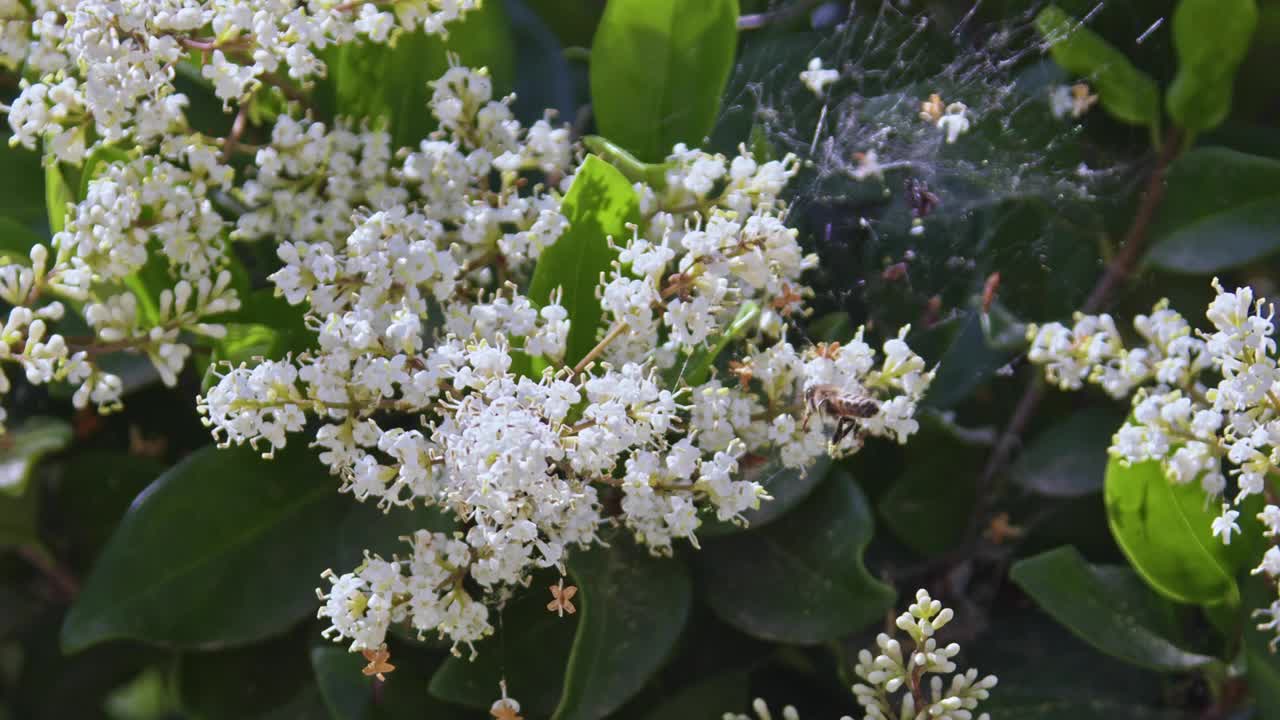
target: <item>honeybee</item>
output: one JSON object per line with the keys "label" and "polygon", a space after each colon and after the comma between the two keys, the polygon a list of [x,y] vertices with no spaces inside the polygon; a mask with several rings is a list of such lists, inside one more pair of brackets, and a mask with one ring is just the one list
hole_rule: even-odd
{"label": "honeybee", "polygon": [[847,392],[836,386],[827,384],[819,384],[806,389],[804,394],[805,404],[802,427],[807,428],[810,414],[814,412],[827,415],[837,420],[836,428],[831,441],[833,445],[837,445],[856,428],[858,420],[872,417],[880,410],[880,404],[875,399],[863,394]]}

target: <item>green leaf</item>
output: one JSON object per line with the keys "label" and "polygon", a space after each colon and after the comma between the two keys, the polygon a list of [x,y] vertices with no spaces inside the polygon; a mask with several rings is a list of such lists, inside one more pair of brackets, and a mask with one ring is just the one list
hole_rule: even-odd
{"label": "green leaf", "polygon": [[737,37],[738,0],[703,0],[693,3],[676,0],[610,0],[594,37],[590,62],[590,79],[593,108],[600,133],[629,150],[643,161],[663,161],[676,142],[699,145],[714,125],[733,63]]}
{"label": "green leaf", "polygon": [[951,408],[968,398],[983,383],[989,380],[1000,367],[1008,363],[1010,357],[1017,351],[993,346],[984,333],[982,315],[973,311],[956,331],[942,358],[938,362],[936,382],[931,383],[924,400],[925,405],[937,408]]}
{"label": "green leaf", "polygon": [[[1239,551],[1245,544],[1240,537],[1229,547],[1211,534],[1211,522],[1218,515],[1216,506],[1209,502],[1198,483],[1174,484],[1166,478],[1158,462],[1152,461],[1125,466],[1111,458],[1106,471],[1104,497],[1112,533],[1129,561],[1151,586],[1163,595],[1180,602],[1210,605],[1224,602],[1237,603],[1239,596],[1234,577],[1242,564]],[[1241,520],[1250,520],[1250,513],[1244,511]]]}
{"label": "green leaf", "polygon": [[512,32],[503,2],[485,2],[480,9],[469,12],[461,22],[449,24],[447,39],[419,31],[400,35],[393,44],[351,43],[339,45],[323,54],[328,66],[328,77],[317,84],[318,103],[336,115],[369,119],[380,118],[388,122],[394,147],[415,146],[436,128],[436,121],[427,108],[432,91],[426,83],[437,80],[449,68],[448,53],[456,53],[461,64],[474,68],[486,67],[494,80],[494,98],[500,98],[512,89],[515,73]]}
{"label": "green leaf", "polygon": [[1009,577],[1047,612],[1078,636],[1100,651],[1135,665],[1166,671],[1186,671],[1218,662],[1215,658],[1183,650],[1165,637],[1155,620],[1172,615],[1172,606],[1153,594],[1129,568],[1113,566],[1090,566],[1073,547],[1063,547],[1014,563]]}
{"label": "green leaf", "polygon": [[[363,675],[361,670],[367,663],[359,653],[351,653],[343,646],[328,645],[314,647],[310,654],[311,663],[329,716],[334,720],[450,720],[465,718],[465,714],[427,696],[424,681],[430,669],[430,657],[392,645],[391,662],[396,668],[379,687],[375,687],[374,678]],[[496,682],[489,690],[489,703],[484,704],[486,711],[499,692]]]}
{"label": "green leaf", "polygon": [[53,233],[61,232],[65,227],[69,205],[77,201],[69,184],[64,177],[61,169],[57,161],[50,157],[45,160],[44,170],[46,203],[48,223]]}
{"label": "green leaf", "polygon": [[744,671],[727,671],[705,679],[700,678],[694,683],[667,697],[660,705],[644,715],[644,720],[671,720],[675,718],[712,718],[721,717],[725,711],[740,708],[745,709],[750,699],[748,673]]}
{"label": "green leaf", "polygon": [[527,0],[528,3],[555,32],[566,46],[589,46],[605,5],[605,0],[579,0],[572,2],[565,2],[561,0]]}
{"label": "green leaf", "polygon": [[43,225],[47,217],[47,211],[44,189],[36,179],[43,173],[40,155],[19,146],[9,146],[6,136],[0,143],[0,216],[12,219],[22,224]]}
{"label": "green leaf", "polygon": [[772,641],[795,644],[816,644],[852,633],[883,617],[896,598],[893,589],[875,580],[864,566],[862,555],[873,534],[873,521],[867,502],[857,484],[844,472],[834,474],[799,507],[763,530],[728,538],[708,540],[696,558],[707,601],[719,617],[748,635]]}
{"label": "green leaf", "polygon": [[1150,76],[1133,65],[1125,55],[1096,33],[1080,24],[1056,6],[1050,5],[1042,10],[1035,19],[1036,28],[1049,44],[1052,58],[1068,72],[1085,77],[1092,83],[1104,108],[1117,119],[1131,124],[1158,127],[1160,120],[1159,90],[1155,82]]}
{"label": "green leaf", "polygon": [[561,205],[561,211],[569,221],[569,227],[557,241],[542,251],[535,267],[528,295],[535,303],[546,304],[556,288],[563,288],[561,303],[566,310],[571,324],[564,363],[571,366],[586,355],[596,344],[604,319],[596,289],[600,273],[608,270],[617,253],[609,247],[608,238],[613,237],[622,243],[627,233],[626,224],[639,222],[639,206],[635,191],[622,173],[596,156],[588,154]]}
{"label": "green leaf", "polygon": [[26,490],[31,471],[44,455],[63,449],[70,443],[73,434],[71,426],[66,420],[49,417],[31,417],[19,427],[0,437],[0,493],[15,497],[22,495]]}
{"label": "green leaf", "polygon": [[[877,506],[886,525],[902,543],[923,555],[931,555],[955,546],[963,537],[971,510],[976,502],[975,478],[988,449],[963,440],[941,425],[931,423],[914,440],[931,448],[929,453],[909,453],[904,471],[880,498]],[[960,468],[973,468],[972,472],[956,472]]]}
{"label": "green leaf", "polygon": [[621,171],[629,181],[647,183],[659,192],[665,187],[668,164],[648,163],[642,162],[627,150],[605,138],[597,135],[590,135],[583,138],[583,145],[591,152],[607,161]]}
{"label": "green leaf", "polygon": [[707,511],[702,525],[697,532],[698,537],[715,537],[759,529],[768,525],[783,516],[806,499],[828,474],[832,464],[828,455],[823,455],[807,468],[786,468],[775,453],[766,460],[749,466],[743,460],[743,479],[753,480],[759,483],[773,499],[761,502],[759,509],[743,511],[742,515],[747,525],[718,520],[713,513]]}
{"label": "green leaf", "polygon": [[[476,644],[477,657],[472,661],[468,656],[447,658],[430,680],[430,693],[441,700],[486,711],[498,696],[499,682],[505,678],[510,696],[518,699],[524,712],[538,716],[548,716],[556,710],[564,687],[564,674],[582,615],[567,615],[563,618],[547,610],[547,602],[552,598],[546,586],[554,584],[555,573],[544,572],[535,575],[533,583],[496,612],[494,635]],[[572,601],[581,609],[582,593]]]}
{"label": "green leaf", "polygon": [[349,503],[336,492],[333,480],[306,448],[292,449],[267,462],[249,448],[222,450],[205,446],[163,474],[135,502],[106,547],[63,623],[62,646],[70,653],[109,639],[128,638],[180,648],[216,648],[241,644],[282,631],[315,609],[319,573],[330,566],[333,556],[333,529],[342,519]]}
{"label": "green leaf", "polygon": [[564,690],[552,720],[591,720],[606,717],[640,689],[659,668],[676,644],[690,613],[692,590],[687,568],[675,559],[655,557],[620,533],[608,538],[609,546],[600,545],[570,555],[569,570],[580,589],[577,631],[565,676]]}
{"label": "green leaf", "polygon": [[720,353],[732,342],[742,335],[759,318],[760,308],[756,303],[748,301],[742,304],[733,321],[715,341],[712,345],[700,348],[689,356],[680,367],[680,379],[689,386],[696,387],[706,382],[709,378],[711,369]]}
{"label": "green leaf", "polygon": [[[32,486],[23,494],[17,497],[6,494],[0,494],[0,548],[38,542],[37,517],[39,506],[39,493],[37,488]],[[36,546],[36,552],[46,552],[44,548]]]}
{"label": "green leaf", "polygon": [[1166,107],[1171,117],[1186,130],[1198,132],[1216,127],[1225,120],[1231,109],[1233,86],[1236,72],[1248,49],[1259,18],[1255,0],[1180,0],[1173,15],[1173,39],[1178,58],[1178,69],[1166,95]]}
{"label": "green leaf", "polygon": [[38,233],[29,227],[9,217],[0,217],[0,257],[7,263],[20,263],[25,265],[29,264],[29,256],[30,250],[35,244],[46,242],[47,238]]}
{"label": "green leaf", "polygon": [[1102,489],[1108,458],[1108,449],[1115,430],[1125,419],[1110,410],[1090,408],[1058,421],[1037,434],[1010,469],[1009,474],[1019,485],[1045,496],[1067,498],[1091,494]]}
{"label": "green leaf", "polygon": [[1147,256],[1147,262],[1170,271],[1194,274],[1216,273],[1264,258],[1280,250],[1280,235],[1271,230],[1280,223],[1280,161],[1219,147],[1193,149],[1173,163],[1166,178],[1168,192],[1151,231],[1155,242]]}
{"label": "green leaf", "polygon": [[310,639],[308,630],[299,630],[255,645],[214,652],[188,653],[180,656],[175,672],[178,696],[187,715],[197,720],[220,720],[224,718],[251,719],[262,717],[270,711],[287,705],[305,689],[311,680],[306,655]]}

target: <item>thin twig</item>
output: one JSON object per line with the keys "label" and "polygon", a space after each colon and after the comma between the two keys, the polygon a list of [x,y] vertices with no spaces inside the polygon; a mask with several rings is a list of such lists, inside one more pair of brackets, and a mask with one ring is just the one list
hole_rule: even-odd
{"label": "thin twig", "polygon": [[601,355],[610,343],[628,329],[628,323],[624,321],[616,324],[603,339],[584,356],[573,368],[573,375],[578,375],[585,371],[588,366]]}
{"label": "thin twig", "polygon": [[799,16],[816,4],[816,0],[799,0],[794,3],[775,10],[761,13],[742,15],[738,18],[737,29],[741,31],[760,29],[772,24],[788,21]]}
{"label": "thin twig", "polygon": [[18,554],[39,571],[54,585],[66,600],[71,601],[79,592],[80,588],[79,583],[69,570],[63,567],[46,551],[35,545],[23,545],[18,548]]}

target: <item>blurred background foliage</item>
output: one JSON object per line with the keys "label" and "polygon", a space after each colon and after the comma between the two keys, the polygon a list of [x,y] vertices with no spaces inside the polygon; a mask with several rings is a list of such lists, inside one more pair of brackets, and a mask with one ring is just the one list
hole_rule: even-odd
{"label": "blurred background foliage", "polygon": [[[795,152],[810,160],[795,183],[790,220],[820,257],[813,317],[789,330],[813,340],[843,339],[860,324],[882,338],[911,323],[911,343],[940,367],[920,434],[906,447],[881,445],[803,476],[759,467],[776,499],[746,532],[707,526],[700,553],[683,547],[672,561],[587,553],[571,570],[599,579],[595,612],[553,623],[539,590],[555,578],[535,577],[534,591],[506,605],[499,632],[470,664],[432,640],[394,639],[395,674],[379,685],[360,674],[361,659],[320,640],[313,589],[323,568],[353,566],[363,548],[392,552],[396,537],[416,527],[449,527],[432,513],[381,515],[334,492],[334,483],[305,452],[264,464],[249,452],[214,452],[193,408],[203,377],[190,371],[175,390],[163,389],[142,357],[115,358],[131,389],[124,412],[106,417],[72,412],[68,396],[15,383],[9,432],[0,447],[0,718],[218,719],[483,717],[503,677],[529,717],[712,718],[761,696],[815,719],[852,713],[851,656],[880,630],[895,601],[926,585],[958,612],[951,631],[978,667],[1001,677],[989,710],[998,717],[1042,719],[1280,717],[1280,666],[1222,605],[1173,602],[1143,583],[1160,573],[1118,548],[1103,496],[1107,444],[1126,409],[1098,394],[1041,393],[1021,359],[1023,323],[1066,318],[1081,307],[1133,235],[1154,174],[1165,199],[1141,229],[1145,250],[1105,306],[1126,318],[1166,296],[1190,317],[1207,300],[1210,274],[1275,295],[1280,234],[1280,2],[1260,0],[1253,32],[1223,41],[1240,55],[1232,74],[1207,80],[1231,88],[1219,118],[1169,100],[1149,111],[1133,76],[1172,99],[1189,51],[1176,42],[1175,0],[1062,0],[1057,6],[1104,42],[1074,59],[1048,47],[1037,27],[1038,2],[836,2],[741,0],[736,34],[691,1],[653,0],[644,12],[667,13],[668,31],[642,36],[630,30],[627,0],[492,0],[450,34],[447,48],[467,64],[486,65],[525,122],[552,107],[580,136],[600,132],[648,162],[678,139],[730,154],[743,142],[760,157]],[[387,118],[398,144],[412,144],[432,130],[424,86],[449,62],[440,41],[411,35],[393,49],[351,46],[330,53],[331,77],[310,92],[313,113]],[[33,152],[0,150],[0,249],[20,248],[51,234],[43,167]],[[287,351],[299,319],[263,293],[272,252],[241,257],[256,295],[211,360]],[[968,103],[976,126],[955,148],[914,129],[918,103],[934,92]],[[1092,73],[1103,104],[1072,124],[1049,114],[1048,90]],[[886,126],[905,165],[878,182],[856,182],[847,172]],[[184,80],[196,126],[223,131],[231,120],[194,71]],[[796,79],[814,55],[845,73],[829,98],[814,98]],[[1117,91],[1091,63],[1109,52],[1133,66]],[[667,105],[657,125],[627,105],[665,88]],[[911,181],[937,197],[914,235]],[[604,668],[578,658],[591,643],[615,650]],[[1039,408],[1019,422],[1019,404],[1034,391]],[[1234,591],[1233,562],[1213,559]],[[265,101],[253,110],[264,120],[280,109]],[[12,96],[17,76],[0,78]]]}

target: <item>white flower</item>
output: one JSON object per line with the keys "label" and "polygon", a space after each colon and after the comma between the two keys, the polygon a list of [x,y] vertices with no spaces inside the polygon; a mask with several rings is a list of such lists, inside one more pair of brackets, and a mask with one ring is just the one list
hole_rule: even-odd
{"label": "white flower", "polygon": [[824,68],[820,57],[815,57],[810,60],[806,69],[800,73],[800,79],[811,92],[820,98],[825,96],[826,86],[838,80],[839,76],[839,70]]}
{"label": "white flower", "polygon": [[970,122],[966,114],[968,109],[966,105],[960,102],[954,102],[947,106],[943,115],[936,121],[936,127],[943,130],[948,144],[954,143],[959,136],[967,132],[970,128]]}
{"label": "white flower", "polygon": [[1221,536],[1223,543],[1229,545],[1231,540],[1232,533],[1239,533],[1241,530],[1235,519],[1239,517],[1240,512],[1230,509],[1230,505],[1224,504],[1222,507],[1222,514],[1213,520],[1211,529],[1214,536]]}

